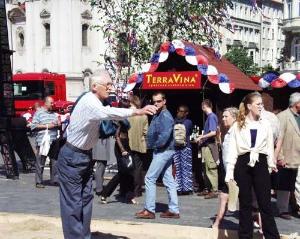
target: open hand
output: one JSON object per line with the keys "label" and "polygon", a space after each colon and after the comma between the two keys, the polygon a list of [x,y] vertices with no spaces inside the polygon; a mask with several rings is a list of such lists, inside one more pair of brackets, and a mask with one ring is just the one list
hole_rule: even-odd
{"label": "open hand", "polygon": [[128,152],[127,151],[123,151],[122,154],[122,156],[124,156],[128,155]]}
{"label": "open hand", "polygon": [[143,115],[145,114],[152,115],[156,114],[158,109],[157,108],[156,106],[152,105],[148,105],[144,107],[144,108],[136,110],[135,114],[136,113],[138,115]]}
{"label": "open hand", "polygon": [[282,160],[277,160],[277,165],[283,167],[285,167],[286,164],[287,163]]}
{"label": "open hand", "polygon": [[195,139],[195,140],[197,143],[201,143],[202,139],[203,141],[203,136],[201,134],[200,136]]}

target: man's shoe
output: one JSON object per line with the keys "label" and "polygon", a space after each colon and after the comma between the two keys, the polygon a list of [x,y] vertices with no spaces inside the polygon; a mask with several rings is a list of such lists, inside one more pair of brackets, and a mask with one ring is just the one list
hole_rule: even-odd
{"label": "man's shoe", "polygon": [[209,199],[218,198],[218,193],[216,192],[210,192],[203,198],[205,199]]}
{"label": "man's shoe", "polygon": [[179,219],[180,217],[180,215],[176,213],[173,213],[168,210],[167,211],[160,214],[160,217],[163,218],[168,218]]}
{"label": "man's shoe", "polygon": [[39,183],[37,183],[36,186],[36,188],[45,188],[45,186],[43,184]]}
{"label": "man's shoe", "polygon": [[197,196],[205,196],[209,194],[210,193],[206,190],[203,191],[198,193]]}
{"label": "man's shoe", "polygon": [[291,220],[291,215],[287,212],[282,212],[284,213],[280,213],[279,216],[281,218],[287,220]]}
{"label": "man's shoe", "polygon": [[300,218],[300,211],[299,210],[294,212],[293,213],[292,215],[297,218]]}
{"label": "man's shoe", "polygon": [[103,204],[107,204],[107,200],[106,197],[101,196],[100,199],[100,203]]}
{"label": "man's shoe", "polygon": [[180,196],[193,195],[193,192],[191,191],[177,191],[177,195]]}
{"label": "man's shoe", "polygon": [[135,216],[136,218],[143,219],[155,219],[155,214],[151,212],[146,209],[144,209],[141,211],[136,213]]}
{"label": "man's shoe", "polygon": [[6,179],[19,180],[19,176],[13,175],[7,175],[6,177],[8,178]]}

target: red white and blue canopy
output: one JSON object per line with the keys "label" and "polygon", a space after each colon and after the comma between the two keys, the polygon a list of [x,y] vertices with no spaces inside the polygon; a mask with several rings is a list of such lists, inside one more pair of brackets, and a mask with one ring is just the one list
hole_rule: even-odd
{"label": "red white and blue canopy", "polygon": [[266,88],[270,87],[275,88],[282,88],[286,86],[293,88],[299,88],[300,86],[300,73],[295,74],[287,72],[285,73],[280,74],[276,72],[267,72],[269,73],[265,73],[262,77],[252,77],[252,80],[262,88]]}
{"label": "red white and blue canopy", "polygon": [[223,73],[219,73],[215,66],[209,65],[208,58],[204,55],[198,54],[195,48],[187,45],[183,42],[179,40],[174,40],[171,42],[167,42],[163,43],[160,47],[160,51],[154,54],[151,59],[149,63],[142,65],[142,69],[140,73],[135,73],[129,77],[127,85],[124,90],[126,92],[130,91],[134,88],[137,83],[142,83],[144,73],[155,72],[158,68],[160,63],[165,62],[169,57],[171,53],[175,53],[180,56],[185,57],[186,62],[191,65],[195,66],[202,75],[206,75],[208,79],[212,84],[216,84],[223,93],[228,94],[232,93],[234,90],[234,85],[227,76],[227,75]]}

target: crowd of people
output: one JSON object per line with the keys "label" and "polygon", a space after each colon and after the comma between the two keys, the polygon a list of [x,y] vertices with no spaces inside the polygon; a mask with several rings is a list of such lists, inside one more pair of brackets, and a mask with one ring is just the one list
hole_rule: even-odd
{"label": "crowd of people", "polygon": [[[188,118],[189,110],[188,105],[179,105],[174,118],[168,109],[166,95],[160,91],[152,94],[152,104],[142,108],[142,101],[136,96],[120,100],[118,108],[104,106],[112,86],[111,78],[106,71],[100,71],[92,77],[91,91],[79,98],[75,104],[69,118],[70,124],[61,132],[61,121],[57,114],[53,112],[53,98],[47,97],[44,105],[36,111],[29,125],[35,134],[37,155],[36,166],[36,188],[44,188],[43,171],[48,153],[56,139],[65,135],[66,142],[59,152],[58,158],[50,157],[51,167],[51,183],[59,184],[61,213],[65,238],[89,238],[92,209],[93,190],[101,203],[106,204],[109,198],[119,185],[118,199],[125,203],[136,204],[145,189],[145,201],[142,209],[134,215],[138,219],[155,219],[156,184],[161,179],[168,192],[168,210],[159,215],[163,218],[180,218],[178,196],[194,194],[195,190],[192,162],[192,147],[198,147],[202,163],[201,174],[204,184],[198,195],[206,199],[219,198],[219,208],[212,228],[219,228],[226,211],[228,202],[238,187],[239,205],[239,238],[252,238],[254,212],[257,221],[265,238],[280,238],[271,207],[271,196],[277,197],[278,216],[286,220],[291,219],[291,212],[300,217],[300,93],[294,93],[290,96],[288,108],[276,116],[264,109],[262,98],[258,92],[251,93],[244,97],[238,109],[231,107],[223,110],[221,123],[213,110],[213,104],[207,99],[201,103],[202,111],[207,115],[202,133],[195,138],[191,137],[193,132],[193,122]],[[110,144],[111,140],[115,141],[114,153],[119,171],[105,185],[104,172],[111,153]],[[99,128],[103,121],[110,121],[110,135],[101,135]],[[91,185],[94,177],[95,188]],[[147,115],[151,116],[150,125]]]}

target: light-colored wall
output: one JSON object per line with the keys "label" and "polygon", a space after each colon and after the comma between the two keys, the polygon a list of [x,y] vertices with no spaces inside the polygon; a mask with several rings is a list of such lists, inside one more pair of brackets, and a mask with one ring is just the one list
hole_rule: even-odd
{"label": "light-colored wall", "polygon": [[[278,1],[269,1],[268,3],[264,2],[262,9],[263,15],[258,12],[253,12],[249,1],[237,0],[233,1],[234,7],[233,9],[229,9],[229,13],[232,17],[232,23],[236,26],[236,30],[233,33],[225,29],[221,30],[224,35],[222,45],[222,52],[226,52],[228,49],[227,45],[232,45],[235,40],[240,40],[244,47],[248,47],[250,41],[256,44],[257,49],[249,49],[248,52],[252,52],[254,57],[254,62],[258,64],[261,67],[270,64],[275,68],[278,67],[277,60],[280,56],[280,52],[284,45],[284,36],[282,33],[281,29],[283,14],[283,5],[278,3]],[[272,28],[274,31],[274,39],[272,39]],[[273,52],[273,58],[272,55],[272,50]]]}
{"label": "light-colored wall", "polygon": [[[93,72],[99,67],[97,62],[101,59],[100,54],[103,54],[105,49],[102,34],[94,30],[88,30],[88,46],[82,46],[82,24],[96,25],[99,21],[99,17],[96,12],[92,12],[92,20],[83,19],[80,14],[87,10],[91,10],[89,4],[84,3],[79,0],[52,0],[50,1],[40,1],[26,2],[26,22],[13,24],[8,20],[9,35],[12,29],[12,38],[10,37],[11,48],[16,51],[13,57],[13,69],[14,73],[20,70],[23,72],[40,72],[44,69],[61,74],[66,74],[67,80],[67,99],[74,100],[84,90],[83,79],[83,71],[88,68]],[[25,36],[25,44],[23,48],[17,47],[17,34],[16,32],[18,27],[23,27]],[[51,29],[51,47],[45,47],[45,31],[43,23],[50,23]],[[39,14],[45,9],[52,15],[49,19],[42,19]],[[18,6],[7,4],[7,11],[8,11]]]}
{"label": "light-colored wall", "polygon": [[[289,72],[298,73],[300,70],[300,59],[299,55],[300,53],[296,52],[296,45],[295,47],[296,41],[300,39],[300,1],[298,0],[294,0],[290,1],[284,0],[284,13],[283,30],[284,34],[288,37],[285,43],[286,51],[286,56],[284,64],[284,71]],[[290,2],[290,6],[292,7],[289,7],[288,2]],[[299,52],[300,51],[299,47],[297,47],[297,52],[299,48]]]}

